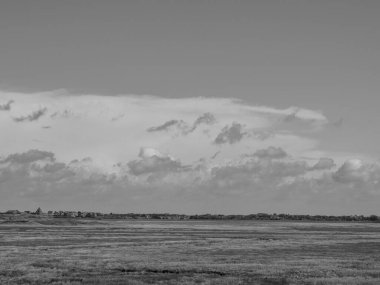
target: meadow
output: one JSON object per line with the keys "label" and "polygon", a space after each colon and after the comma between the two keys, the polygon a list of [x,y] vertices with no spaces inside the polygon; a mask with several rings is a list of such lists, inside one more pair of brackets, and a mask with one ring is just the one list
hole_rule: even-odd
{"label": "meadow", "polygon": [[275,221],[199,221],[118,220],[54,219],[45,219],[14,222],[10,221],[0,221],[0,284],[211,284],[380,284],[380,223],[342,223]]}

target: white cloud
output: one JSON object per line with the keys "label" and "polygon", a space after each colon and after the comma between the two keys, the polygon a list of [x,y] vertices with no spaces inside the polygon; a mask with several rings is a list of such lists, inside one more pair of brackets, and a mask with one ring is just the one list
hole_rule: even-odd
{"label": "white cloud", "polygon": [[236,143],[242,140],[245,134],[243,131],[243,127],[244,126],[239,123],[235,122],[233,122],[231,126],[225,126],[217,136],[214,141],[215,144],[223,144],[227,143],[231,144]]}
{"label": "white cloud", "polygon": [[[69,94],[61,90],[51,92],[27,94],[0,92],[3,102],[13,102],[9,111],[0,113],[0,126],[3,138],[0,142],[0,148],[3,154],[22,152],[32,148],[48,150],[54,152],[58,158],[66,162],[79,157],[91,157],[95,163],[109,169],[114,164],[120,161],[125,162],[134,158],[137,150],[142,146],[150,146],[171,153],[186,163],[202,157],[207,157],[221,149],[221,144],[213,146],[213,141],[227,140],[218,159],[227,159],[256,148],[261,148],[271,145],[286,146],[290,144],[300,153],[312,150],[316,145],[313,141],[295,130],[287,131],[279,125],[283,117],[293,113],[295,108],[279,109],[267,107],[253,106],[238,100],[226,98],[193,98],[173,99],[150,96],[123,95],[117,96],[83,95]],[[312,129],[317,122],[323,125],[327,120],[320,112],[297,108],[297,117]],[[220,132],[227,126],[231,126],[224,135]],[[173,127],[177,128],[178,133],[169,131]],[[232,133],[238,126],[237,137]],[[237,146],[227,146],[233,141]],[[146,132],[153,128],[155,132]],[[156,131],[166,129],[168,132]]]}
{"label": "white cloud", "polygon": [[366,163],[358,159],[349,159],[333,174],[333,178],[337,181],[343,183],[356,183],[354,184],[361,183],[372,184],[380,186],[380,166],[377,164]]}
{"label": "white cloud", "polygon": [[[337,201],[343,197],[352,203],[359,192],[369,202],[378,200],[380,173],[378,165],[356,160],[341,161],[348,158],[349,154],[335,157],[333,153],[319,148],[318,132],[328,123],[322,112],[294,107],[279,109],[263,106],[254,106],[238,100],[226,98],[194,98],[172,99],[149,96],[122,95],[118,96],[79,95],[55,92],[25,94],[0,92],[1,105],[5,112],[0,112],[1,139],[0,144],[0,207],[6,207],[15,201],[47,205],[72,205],[78,207],[89,205],[93,207],[124,210],[127,205],[133,209],[158,209],[176,211],[191,209],[197,212],[212,206],[215,211],[223,211],[227,208],[238,211],[271,211],[277,209],[308,209],[322,204],[325,196],[336,202],[329,206],[331,211],[344,210]],[[350,192],[353,197],[345,197]]]}
{"label": "white cloud", "polygon": [[268,159],[279,159],[284,158],[288,155],[287,154],[282,148],[276,147],[271,146],[266,149],[257,150],[254,154],[254,156],[261,158]]}
{"label": "white cloud", "polygon": [[[373,164],[367,164],[356,160],[348,161],[339,167],[337,171],[327,170],[320,176],[308,176],[308,173],[314,171],[306,161],[283,156],[270,159],[266,156],[255,156],[241,158],[220,164],[204,160],[185,166],[178,160],[153,148],[142,148],[138,159],[132,160],[125,164],[119,162],[109,171],[100,168],[89,158],[80,159],[65,163],[57,159],[53,153],[39,150],[32,150],[3,157],[0,161],[0,207],[7,207],[13,203],[37,206],[85,209],[103,209],[102,202],[106,201],[113,211],[125,211],[126,205],[131,209],[149,209],[196,212],[211,206],[214,211],[225,213],[226,209],[222,206],[226,198],[239,207],[234,208],[236,212],[264,211],[266,206],[268,211],[292,211],[296,209],[304,212],[313,209],[314,213],[319,213],[318,208],[333,213],[343,213],[350,206],[352,210],[359,211],[364,202],[371,206],[373,201],[380,201],[379,181],[380,177],[380,166]],[[271,154],[274,147],[255,152]],[[361,207],[355,207],[356,201],[361,201]],[[370,207],[361,209],[372,211],[376,208]],[[343,200],[349,204],[342,205]],[[326,199],[330,201],[326,207]],[[174,202],[181,204],[170,204]]]}
{"label": "white cloud", "polygon": [[312,170],[324,170],[333,168],[336,165],[333,159],[324,157],[322,158],[320,158],[317,163],[310,168]]}
{"label": "white cloud", "polygon": [[161,125],[153,127],[148,128],[147,131],[150,132],[167,131],[171,129],[169,128],[176,127],[182,129],[187,128],[186,124],[182,121],[175,120],[171,120],[166,122]]}
{"label": "white cloud", "polygon": [[147,129],[147,132],[152,132],[171,131],[175,130],[179,132],[179,134],[183,135],[187,135],[191,133],[197,129],[197,127],[203,124],[206,125],[210,125],[215,124],[216,120],[213,114],[209,113],[205,113],[197,118],[191,126],[187,123],[182,120],[175,120],[177,119],[170,120],[158,126],[154,126]]}
{"label": "white cloud", "polygon": [[175,172],[184,168],[179,161],[172,158],[173,157],[163,155],[158,151],[154,149],[148,148],[144,148],[140,150],[139,156],[142,158],[138,160],[129,161],[128,165],[132,174],[137,176],[145,174]]}

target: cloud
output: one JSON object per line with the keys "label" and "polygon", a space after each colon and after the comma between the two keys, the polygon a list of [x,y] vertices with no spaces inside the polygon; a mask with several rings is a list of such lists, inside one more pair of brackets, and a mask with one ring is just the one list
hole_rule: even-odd
{"label": "cloud", "polygon": [[279,147],[274,147],[272,146],[265,149],[258,150],[252,155],[262,159],[279,159],[284,158],[288,155],[287,154],[283,149]]}
{"label": "cloud", "polygon": [[267,177],[270,179],[282,178],[287,177],[294,177],[306,174],[308,167],[307,168],[307,163],[304,161],[297,161],[283,162],[271,161],[270,163],[266,164],[263,165],[262,172],[261,174],[265,177]]}
{"label": "cloud", "polygon": [[302,120],[316,123],[318,122],[321,124],[326,124],[329,122],[328,121],[322,112],[318,111],[312,110],[296,107],[291,107],[281,112],[283,113],[285,117],[284,117],[283,121],[287,122],[291,122],[295,120]]}
{"label": "cloud", "polygon": [[346,209],[359,209],[357,205],[367,205],[366,211],[371,211],[377,207],[380,200],[379,186],[380,176],[380,167],[376,164],[368,164],[358,160],[348,160],[335,171],[328,169],[322,175],[307,175],[313,171],[306,161],[285,157],[280,160],[267,158],[278,152],[267,151],[264,156],[254,156],[217,163],[212,160],[185,166],[178,160],[153,148],[140,148],[139,158],[125,163],[121,161],[111,169],[107,171],[97,165],[91,158],[77,159],[67,163],[58,160],[52,152],[35,149],[20,153],[14,153],[2,158],[0,162],[0,207],[11,207],[12,203],[38,206],[51,209],[66,208],[84,210],[94,207],[99,211],[108,207],[114,211],[136,210],[152,209],[185,212],[211,209],[225,214],[228,208],[233,212],[253,212],[268,210],[296,211],[307,212],[312,210],[318,214],[318,209],[323,209],[323,213],[340,213]]}
{"label": "cloud", "polygon": [[14,102],[13,100],[9,100],[7,103],[1,104],[0,105],[0,111],[7,111],[11,110],[11,106]]}
{"label": "cloud", "polygon": [[231,126],[225,126],[217,136],[214,141],[214,143],[219,145],[227,143],[231,144],[239,142],[243,137],[245,134],[243,131],[243,127],[244,126],[239,123],[233,122]]}
{"label": "cloud", "polygon": [[[304,136],[304,130],[313,129],[317,121],[322,125],[327,120],[321,112],[298,108],[297,118],[305,123],[290,130],[287,124],[279,124],[279,120],[294,111],[294,107],[282,109],[253,105],[243,101],[230,98],[167,98],[151,96],[124,95],[112,96],[71,94],[67,92],[57,91],[29,94],[0,92],[0,97],[6,102],[12,100],[16,102],[9,111],[1,114],[0,127],[6,140],[0,140],[0,148],[3,153],[21,152],[32,148],[49,149],[66,162],[81,157],[91,157],[95,163],[109,170],[115,162],[133,160],[137,149],[142,145],[148,145],[169,152],[186,164],[190,163],[198,158],[209,157],[217,151],[223,149],[217,160],[230,159],[253,150],[275,145],[285,148],[292,147],[291,151],[304,155],[315,148],[318,139]],[[20,124],[23,122],[43,120],[43,125],[35,124]],[[49,126],[49,132],[41,126]],[[16,125],[11,122],[14,120],[20,123]],[[29,110],[37,110],[31,114]]]}
{"label": "cloud", "polygon": [[280,185],[289,178],[293,179],[303,175],[307,172],[307,164],[303,161],[292,161],[288,162],[278,161],[272,161],[265,158],[261,159],[250,159],[238,162],[234,164],[219,166],[215,167],[212,169],[209,181],[207,182],[214,191],[220,190],[227,194],[233,194],[238,190],[240,194],[244,193],[248,195],[258,192],[265,191],[272,191],[281,187]]}
{"label": "cloud", "polygon": [[198,126],[202,124],[211,125],[216,123],[216,119],[214,115],[211,113],[207,112],[197,118],[193,124],[193,125],[189,132],[193,132]]}
{"label": "cloud", "polygon": [[336,165],[333,159],[329,158],[320,158],[318,162],[309,169],[312,170],[327,170],[332,168]]}
{"label": "cloud", "polygon": [[309,133],[318,132],[330,125],[327,119],[323,116],[322,112],[317,112],[309,110],[296,107],[288,108],[288,112],[281,117],[283,118],[279,118],[278,123],[274,125],[273,130],[287,130],[292,132],[296,130],[301,131],[305,133]]}
{"label": "cloud", "polygon": [[146,147],[142,147],[141,149],[140,147],[140,151],[138,155],[141,158],[150,158],[155,156],[158,157],[168,157],[157,150],[153,148]]}
{"label": "cloud", "polygon": [[351,183],[358,184],[362,183],[371,184],[375,184],[380,186],[379,181],[380,183],[380,166],[377,164],[364,163],[362,160],[356,159],[351,159],[344,162],[343,164],[332,176],[335,181],[342,183]]}
{"label": "cloud", "polygon": [[45,151],[41,151],[36,149],[32,149],[22,153],[11,154],[2,160],[0,160],[0,163],[9,163],[14,164],[12,163],[22,164],[26,164],[41,160],[48,160],[53,161],[55,160],[54,155],[53,153]]}
{"label": "cloud", "polygon": [[154,149],[150,148],[144,148],[140,150],[139,156],[142,158],[139,160],[134,160],[129,162],[128,165],[132,174],[137,176],[145,174],[158,173],[174,172],[184,168],[179,161],[173,159],[172,157],[163,155],[158,151]]}
{"label": "cloud", "polygon": [[12,154],[0,160],[0,189],[8,189],[9,191],[13,191],[17,190],[23,193],[29,189],[33,192],[39,191],[39,187],[47,188],[50,183],[57,183],[66,177],[72,175],[72,172],[68,170],[65,164],[60,162],[57,162],[54,154],[50,152],[33,149],[23,153],[18,153]]}
{"label": "cloud", "polygon": [[[0,207],[29,207],[30,203],[54,207],[94,207],[100,210],[144,210],[237,212],[242,211],[285,211],[319,209],[334,212],[353,209],[369,211],[379,209],[372,204],[380,201],[379,185],[380,177],[379,166],[364,159],[355,162],[348,158],[355,156],[349,153],[342,154],[325,149],[323,128],[328,121],[321,111],[292,107],[284,109],[253,105],[247,102],[230,98],[166,98],[151,96],[126,95],[112,96],[71,94],[53,91],[51,92],[27,94],[0,92],[0,98],[5,102],[16,101],[6,112],[1,112],[0,128],[2,132],[0,143]],[[23,122],[40,119],[41,124],[13,123],[13,117]],[[287,115],[290,122],[283,123]],[[48,132],[43,126],[50,126]]]}
{"label": "cloud", "polygon": [[[0,161],[0,196],[5,203],[15,201],[27,201],[28,203],[48,201],[56,206],[56,207],[66,199],[72,200],[79,199],[82,204],[85,203],[86,195],[94,195],[100,191],[106,191],[110,189],[114,189],[117,185],[115,182],[115,175],[98,170],[92,163],[92,161],[87,159],[74,161],[68,164],[57,160],[54,154],[50,152],[37,150],[30,150],[26,152],[11,154]],[[65,207],[70,207],[70,202]],[[5,204],[0,203],[3,208]]]}
{"label": "cloud", "polygon": [[171,127],[176,126],[178,128],[180,128],[184,126],[184,122],[183,121],[175,120],[170,120],[159,126],[155,127],[149,127],[151,128],[147,129],[147,132],[153,132],[164,131],[168,131]]}
{"label": "cloud", "polygon": [[[37,180],[42,183],[51,182],[58,182],[63,178],[77,174],[77,179],[80,175],[81,179],[85,178],[84,172],[88,174],[87,176],[92,176],[95,174],[104,172],[98,170],[92,163],[92,159],[75,160],[67,164],[59,161],[57,161],[55,154],[51,152],[34,149],[21,153],[17,153],[11,154],[0,160],[0,174],[11,174],[14,179],[18,181],[25,181],[27,178],[27,183],[24,190],[30,188]],[[4,183],[4,176],[2,181]]]}
{"label": "cloud", "polygon": [[203,124],[207,125],[211,125],[215,123],[216,121],[215,117],[210,113],[204,113],[204,114],[200,116],[196,119],[191,127],[187,123],[182,120],[170,120],[161,125],[155,127],[151,127],[147,129],[147,132],[168,131],[174,128],[180,131],[182,135],[187,135],[191,133],[196,130],[199,125]]}
{"label": "cloud", "polygon": [[263,141],[274,137],[275,135],[273,131],[269,130],[251,130],[247,131],[247,137],[252,137],[258,140],[259,140]]}
{"label": "cloud", "polygon": [[291,113],[286,115],[285,116],[283,120],[285,122],[291,122],[297,119],[297,114],[298,110],[297,109],[295,110]]}
{"label": "cloud", "polygon": [[135,175],[139,175],[158,172],[162,172],[175,171],[181,168],[181,166],[180,162],[176,161],[174,161],[168,157],[161,157],[153,156],[153,157],[141,159],[142,160],[137,160],[129,162],[128,165],[130,168],[132,174]]}
{"label": "cloud", "polygon": [[350,182],[361,181],[365,179],[366,179],[367,174],[367,170],[365,166],[361,160],[357,159],[352,159],[347,161],[334,173],[333,177],[336,181],[345,183],[346,182]]}
{"label": "cloud", "polygon": [[42,108],[26,116],[16,117],[12,119],[16,122],[32,121],[36,121],[37,120],[41,117],[47,112],[47,108]]}

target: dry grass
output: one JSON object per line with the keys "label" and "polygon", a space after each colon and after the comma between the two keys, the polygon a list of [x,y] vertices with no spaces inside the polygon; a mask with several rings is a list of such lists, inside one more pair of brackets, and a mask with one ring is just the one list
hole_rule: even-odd
{"label": "dry grass", "polygon": [[0,224],[0,284],[195,284],[367,284],[380,284],[380,224],[268,222],[247,221],[100,221],[82,220],[75,222],[55,219],[32,223]]}

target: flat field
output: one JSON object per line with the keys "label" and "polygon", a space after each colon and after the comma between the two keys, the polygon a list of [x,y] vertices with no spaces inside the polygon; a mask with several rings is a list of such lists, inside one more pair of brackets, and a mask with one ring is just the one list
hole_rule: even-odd
{"label": "flat field", "polygon": [[277,221],[168,221],[132,220],[92,220],[78,219],[74,220],[60,219],[36,220],[23,223],[0,223],[0,284],[380,284],[380,223],[316,223]]}

